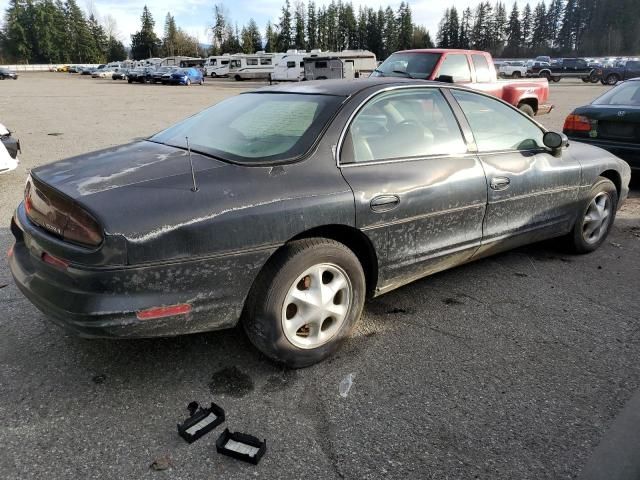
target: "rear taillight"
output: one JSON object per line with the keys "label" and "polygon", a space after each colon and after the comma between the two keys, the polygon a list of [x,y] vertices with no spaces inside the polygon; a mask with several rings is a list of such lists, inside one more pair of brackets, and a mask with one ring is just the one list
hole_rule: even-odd
{"label": "rear taillight", "polygon": [[68,268],[70,262],[51,255],[45,252],[41,256],[42,261],[48,264],[64,270]]}
{"label": "rear taillight", "polygon": [[64,240],[87,246],[94,247],[103,243],[102,231],[97,221],[87,212],[74,202],[50,187],[29,177],[26,184],[24,204],[27,217],[34,223]]}
{"label": "rear taillight", "polygon": [[590,119],[582,115],[569,114],[564,122],[563,131],[568,132],[588,132],[592,129]]}

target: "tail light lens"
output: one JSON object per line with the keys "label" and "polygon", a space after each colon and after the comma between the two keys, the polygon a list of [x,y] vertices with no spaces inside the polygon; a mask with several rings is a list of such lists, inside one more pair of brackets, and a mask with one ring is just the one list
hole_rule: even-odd
{"label": "tail light lens", "polygon": [[590,119],[582,115],[569,114],[566,119],[563,127],[563,131],[568,132],[588,132],[592,129]]}
{"label": "tail light lens", "polygon": [[25,198],[24,203],[27,216],[33,222],[58,237],[68,241],[86,246],[94,247],[100,245],[103,239],[102,230],[96,220],[87,212],[74,202],[47,185],[29,177],[25,189]]}

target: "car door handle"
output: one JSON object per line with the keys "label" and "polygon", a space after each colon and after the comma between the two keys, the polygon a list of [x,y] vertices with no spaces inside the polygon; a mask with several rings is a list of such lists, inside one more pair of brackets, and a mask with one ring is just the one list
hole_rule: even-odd
{"label": "car door handle", "polygon": [[370,202],[370,207],[372,211],[377,212],[384,212],[392,210],[398,206],[400,202],[399,196],[395,195],[381,195],[373,198]]}
{"label": "car door handle", "polygon": [[510,179],[507,177],[495,177],[491,179],[490,184],[491,189],[496,190],[504,190],[508,188],[510,184]]}

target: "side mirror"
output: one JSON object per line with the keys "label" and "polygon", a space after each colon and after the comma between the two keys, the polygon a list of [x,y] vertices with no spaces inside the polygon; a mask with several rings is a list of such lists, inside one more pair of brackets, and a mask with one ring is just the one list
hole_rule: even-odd
{"label": "side mirror", "polygon": [[543,138],[543,142],[545,146],[553,151],[553,153],[558,153],[569,145],[569,142],[568,138],[565,134],[551,131],[549,131],[544,134]]}
{"label": "side mirror", "polygon": [[446,83],[454,83],[454,80],[452,76],[448,75],[439,75],[436,79],[435,77],[435,81]]}

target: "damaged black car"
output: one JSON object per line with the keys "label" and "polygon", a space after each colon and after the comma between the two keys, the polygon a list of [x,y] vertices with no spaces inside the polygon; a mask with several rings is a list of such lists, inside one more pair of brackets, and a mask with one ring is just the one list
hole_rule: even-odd
{"label": "damaged black car", "polygon": [[365,298],[380,295],[429,274],[528,243],[558,236],[578,254],[593,251],[605,241],[618,209],[628,195],[629,165],[606,151],[576,142],[569,145],[565,135],[551,132],[503,101],[456,85],[390,78],[352,81],[325,81],[268,87],[232,97],[143,141],[71,158],[33,169],[10,226],[16,241],[9,254],[9,265],[19,289],[54,322],[85,337],[143,337],[176,335],[233,327],[240,321],[253,344],[272,359],[298,368],[328,357],[350,333],[361,314]]}

